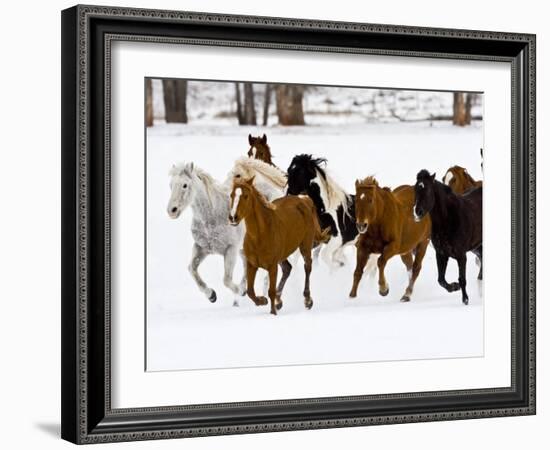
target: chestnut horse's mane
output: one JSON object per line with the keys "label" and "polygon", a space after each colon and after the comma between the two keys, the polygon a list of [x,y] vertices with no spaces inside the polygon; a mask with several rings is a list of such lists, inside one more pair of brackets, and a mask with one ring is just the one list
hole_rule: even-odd
{"label": "chestnut horse's mane", "polygon": [[245,157],[238,158],[235,163],[235,167],[239,167],[244,171],[249,174],[249,178],[258,174],[263,177],[268,181],[279,188],[283,190],[287,183],[287,178],[285,173],[275,166],[268,164],[261,160]]}
{"label": "chestnut horse's mane", "polygon": [[374,186],[379,187],[379,183],[378,182],[374,176],[369,176],[365,178],[357,180],[357,185],[361,187],[369,187]]}

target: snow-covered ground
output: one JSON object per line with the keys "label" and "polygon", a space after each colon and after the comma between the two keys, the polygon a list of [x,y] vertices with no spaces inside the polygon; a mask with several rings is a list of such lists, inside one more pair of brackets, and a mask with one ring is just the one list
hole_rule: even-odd
{"label": "snow-covered ground", "polygon": [[[483,146],[483,129],[480,122],[464,128],[454,127],[448,122],[401,123],[292,127],[259,127],[176,125],[157,124],[147,131],[147,371],[300,364],[310,364],[482,356],[484,344],[482,286],[476,279],[477,267],[471,255],[468,261],[467,275],[470,304],[463,306],[460,292],[449,294],[438,285],[434,250],[429,248],[410,303],[399,303],[407,282],[407,274],[399,257],[391,259],[385,271],[391,291],[387,297],[378,296],[376,279],[364,276],[357,299],[348,299],[355,262],[355,247],[347,248],[348,265],[332,272],[320,259],[314,266],[311,281],[314,308],[308,312],[303,305],[303,271],[301,262],[295,265],[284,292],[284,306],[277,317],[270,315],[268,306],[257,307],[246,297],[241,298],[239,307],[232,307],[233,296],[222,284],[223,265],[221,256],[209,256],[199,270],[204,279],[218,293],[218,301],[211,305],[198,289],[187,270],[192,243],[190,231],[191,210],[186,210],[178,220],[168,218],[166,207],[170,193],[168,171],[173,163],[192,160],[219,180],[224,180],[235,159],[248,151],[247,136],[266,133],[277,165],[286,170],[294,154],[309,153],[327,158],[329,172],[348,192],[352,192],[355,179],[374,174],[382,185],[414,184],[417,171],[426,167],[441,179],[448,167],[457,164],[467,167],[474,178],[481,179],[479,148]],[[447,273],[447,280],[457,280],[456,262],[451,261]],[[238,263],[233,277],[240,280],[242,269]]]}

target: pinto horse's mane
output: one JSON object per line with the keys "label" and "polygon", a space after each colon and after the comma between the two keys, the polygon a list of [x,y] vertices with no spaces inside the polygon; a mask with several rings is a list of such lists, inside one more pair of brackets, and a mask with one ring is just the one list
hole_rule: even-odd
{"label": "pinto horse's mane", "polygon": [[237,159],[234,167],[242,169],[247,175],[250,178],[258,174],[274,185],[281,189],[282,189],[286,186],[287,182],[286,174],[277,167],[264,162],[262,160],[245,157]]}
{"label": "pinto horse's mane", "polygon": [[335,210],[340,206],[343,206],[346,215],[349,215],[348,204],[350,200],[349,196],[327,172],[324,166],[326,165],[327,161],[325,158],[313,158],[311,154],[301,154],[303,155],[298,155],[293,159],[293,163],[297,165],[311,165],[315,169],[324,188],[327,194],[328,205],[325,205],[326,209]]}

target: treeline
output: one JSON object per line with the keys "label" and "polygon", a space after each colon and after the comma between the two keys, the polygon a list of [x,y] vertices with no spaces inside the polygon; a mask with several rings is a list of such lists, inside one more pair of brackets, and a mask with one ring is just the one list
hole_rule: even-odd
{"label": "treeline", "polygon": [[[284,126],[305,125],[303,102],[307,90],[306,86],[291,84],[264,84],[262,89],[249,82],[234,82],[234,95],[236,108],[234,114],[238,125],[267,125],[272,102],[274,98],[278,124]],[[187,107],[188,85],[187,80],[175,79],[162,79],[165,119],[167,123],[188,123]],[[471,93],[453,92],[453,108],[451,116],[432,117],[431,120],[452,120],[453,125],[462,126],[470,125],[471,121],[482,117],[472,117],[472,107],[477,100],[477,94]],[[148,127],[153,125],[153,92],[152,79],[146,79],[146,123]]]}

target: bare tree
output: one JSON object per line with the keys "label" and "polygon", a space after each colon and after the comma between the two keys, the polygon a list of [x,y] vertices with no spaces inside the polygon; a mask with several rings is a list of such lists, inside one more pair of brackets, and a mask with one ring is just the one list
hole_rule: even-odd
{"label": "bare tree", "polygon": [[265,86],[264,98],[263,111],[263,126],[265,126],[268,124],[269,110],[271,99],[272,88],[271,84],[267,83]]}
{"label": "bare tree", "polygon": [[146,126],[149,127],[153,126],[153,119],[154,121],[153,112],[153,101],[152,82],[152,78],[146,78],[145,86],[146,88],[146,112],[145,116]]}
{"label": "bare tree", "polygon": [[244,122],[244,117],[242,105],[241,100],[240,87],[238,82],[236,82],[235,85],[235,90],[237,111],[236,112],[239,125],[242,125]]}
{"label": "bare tree", "polygon": [[169,79],[162,80],[163,86],[163,95],[165,107],[165,119],[167,123],[187,123],[188,120],[186,108],[187,92],[187,80]]}
{"label": "bare tree", "polygon": [[305,125],[302,101],[303,101],[304,87],[299,85],[293,85],[281,84],[276,87],[276,100],[278,120],[280,125]]}
{"label": "bare tree", "polygon": [[453,125],[461,126],[470,125],[472,117],[471,114],[471,108],[473,99],[472,94],[467,94],[465,102],[464,94],[460,92],[453,92]]}
{"label": "bare tree", "polygon": [[239,125],[256,125],[256,114],[255,107],[254,92],[252,83],[245,82],[243,85],[244,98],[241,98],[241,92],[239,83],[235,83],[236,92],[237,114]]}

